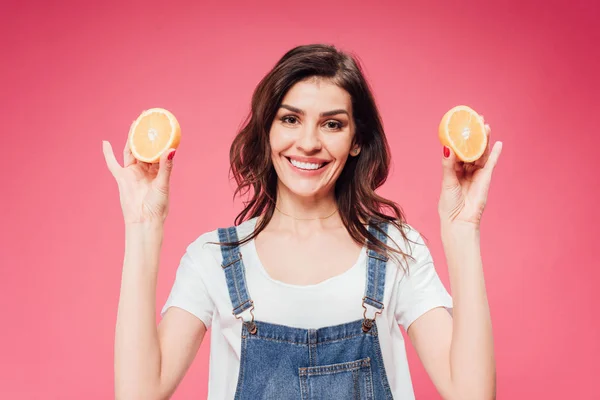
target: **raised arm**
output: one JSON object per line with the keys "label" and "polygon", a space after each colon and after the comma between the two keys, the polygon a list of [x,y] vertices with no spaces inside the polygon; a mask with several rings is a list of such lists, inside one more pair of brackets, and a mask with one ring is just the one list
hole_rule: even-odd
{"label": "raised arm", "polygon": [[[490,400],[496,397],[496,377],[492,325],[485,284],[482,258],[480,252],[480,222],[487,200],[492,174],[502,149],[502,143],[498,142],[492,148],[488,147],[483,157],[473,164],[465,164],[459,161],[450,149],[444,148],[442,191],[438,207],[441,220],[441,237],[448,265],[453,303],[453,317],[443,308],[435,308],[418,318],[408,329],[408,334],[425,368],[442,397],[447,400]],[[488,136],[490,131],[486,124]]]}
{"label": "raised arm", "polygon": [[187,312],[175,307],[170,308],[158,327],[156,319],[156,285],[164,230],[163,227],[168,211],[169,180],[173,164],[174,150],[163,153],[159,164],[145,164],[134,159],[126,144],[124,152],[124,166],[119,165],[108,142],[103,142],[103,151],[107,165],[118,185],[122,210],[125,222],[125,251],[115,334],[115,347],[114,362],[116,399],[131,400],[141,399],[150,400],[166,399],[170,397],[188,369],[205,335],[206,327],[198,318]]}

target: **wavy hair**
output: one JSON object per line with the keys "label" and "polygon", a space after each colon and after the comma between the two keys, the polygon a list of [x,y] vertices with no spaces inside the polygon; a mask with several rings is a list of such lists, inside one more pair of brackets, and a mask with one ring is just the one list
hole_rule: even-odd
{"label": "wavy hair", "polygon": [[287,52],[258,84],[252,96],[251,109],[230,148],[230,172],[238,186],[233,197],[250,195],[235,220],[236,226],[251,218],[262,216],[252,234],[231,245],[240,245],[256,237],[268,224],[274,213],[277,193],[277,175],[272,163],[269,136],[270,129],[277,112],[286,93],[296,83],[313,78],[325,79],[348,92],[351,98],[355,128],[354,142],[361,147],[360,155],[349,158],[335,184],[335,196],[340,217],[352,239],[362,246],[366,243],[369,248],[389,256],[393,253],[405,259],[411,256],[402,252],[398,246],[392,247],[385,244],[369,233],[365,223],[378,224],[388,222],[399,230],[404,240],[408,241],[405,229],[405,217],[401,209],[396,203],[377,194],[376,189],[383,185],[389,175],[390,151],[379,112],[371,90],[364,76],[358,59],[329,45],[313,44],[295,47]]}

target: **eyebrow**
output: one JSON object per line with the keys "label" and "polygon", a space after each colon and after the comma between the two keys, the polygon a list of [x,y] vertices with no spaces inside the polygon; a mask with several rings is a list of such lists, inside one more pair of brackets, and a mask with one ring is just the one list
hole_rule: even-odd
{"label": "eyebrow", "polygon": [[[321,117],[326,117],[341,114],[345,114],[349,116],[349,112],[344,109],[338,109],[329,111],[320,114]],[[292,106],[286,104],[282,104],[279,108],[284,108],[302,115],[305,115],[305,112],[302,110]]]}

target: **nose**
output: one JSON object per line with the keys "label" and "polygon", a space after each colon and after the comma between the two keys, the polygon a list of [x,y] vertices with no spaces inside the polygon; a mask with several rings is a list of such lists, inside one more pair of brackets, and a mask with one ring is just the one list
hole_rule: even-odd
{"label": "nose", "polygon": [[296,145],[298,149],[306,153],[315,153],[321,150],[322,146],[319,129],[313,125],[305,124],[301,129],[299,138],[298,139]]}

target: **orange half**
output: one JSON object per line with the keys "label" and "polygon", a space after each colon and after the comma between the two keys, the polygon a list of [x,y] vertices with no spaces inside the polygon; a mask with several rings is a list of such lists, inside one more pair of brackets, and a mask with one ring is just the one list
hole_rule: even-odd
{"label": "orange half", "polygon": [[452,149],[459,160],[466,162],[474,162],[482,156],[487,148],[488,140],[483,119],[478,113],[468,106],[460,105],[451,109],[443,116],[439,126],[439,139],[442,144]]}
{"label": "orange half", "polygon": [[130,149],[134,157],[140,161],[148,163],[155,163],[159,161],[162,154],[170,149],[175,149],[179,146],[181,134],[180,126],[177,120],[173,114],[167,110],[160,108],[154,108],[143,111],[133,123],[130,129],[128,141]]}

